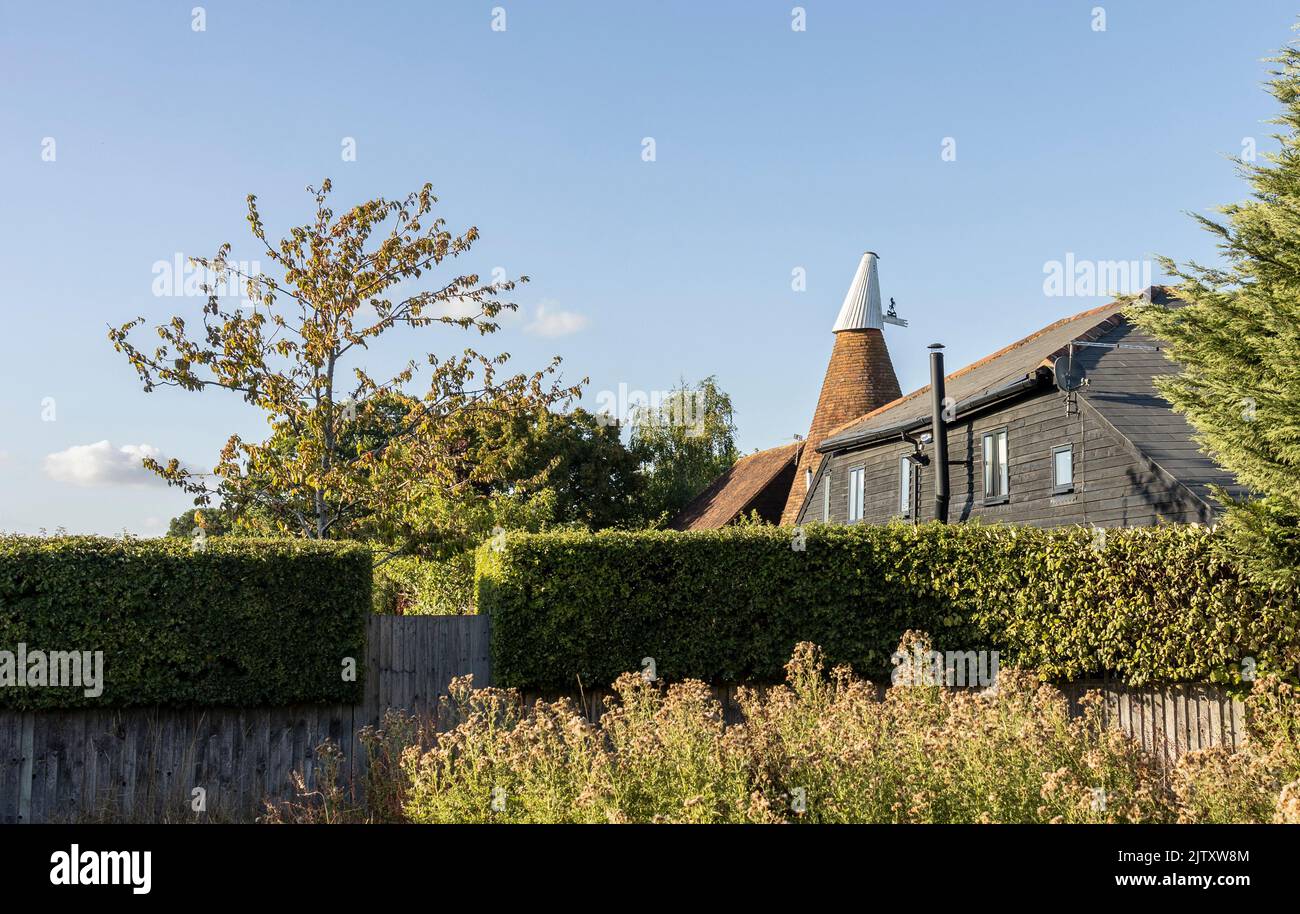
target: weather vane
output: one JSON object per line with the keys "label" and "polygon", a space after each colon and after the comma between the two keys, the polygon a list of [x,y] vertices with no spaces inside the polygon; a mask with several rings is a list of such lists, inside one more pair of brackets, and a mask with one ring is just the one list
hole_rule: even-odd
{"label": "weather vane", "polygon": [[884,322],[904,327],[908,326],[908,321],[897,316],[895,300],[892,296],[889,301],[889,306],[888,310],[883,317]]}

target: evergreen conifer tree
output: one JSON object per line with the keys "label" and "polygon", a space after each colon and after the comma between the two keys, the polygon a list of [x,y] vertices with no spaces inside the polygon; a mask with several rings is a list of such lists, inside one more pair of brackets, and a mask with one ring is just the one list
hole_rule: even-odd
{"label": "evergreen conifer tree", "polygon": [[1254,494],[1236,501],[1221,491],[1218,496],[1229,506],[1225,520],[1230,551],[1250,576],[1278,586],[1300,584],[1300,49],[1288,46],[1274,59],[1267,87],[1282,106],[1274,136],[1281,148],[1260,155],[1259,161],[1234,160],[1252,189],[1249,200],[1221,207],[1222,221],[1192,214],[1204,227],[1218,237],[1225,264],[1217,268],[1159,258],[1166,271],[1179,280],[1176,293],[1185,306],[1140,305],[1131,312],[1138,324],[1168,342],[1168,355],[1182,365],[1182,373],[1158,382],[1161,390],[1177,410],[1187,416],[1205,450]]}

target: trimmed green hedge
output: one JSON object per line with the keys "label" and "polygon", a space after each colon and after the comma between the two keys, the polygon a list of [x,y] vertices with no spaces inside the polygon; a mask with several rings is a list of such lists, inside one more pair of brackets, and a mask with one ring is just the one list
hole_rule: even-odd
{"label": "trimmed green hedge", "polygon": [[442,560],[427,559],[411,555],[386,556],[376,553],[374,572],[374,612],[384,614],[423,615],[456,615],[474,613],[473,589],[475,556],[471,550]]}
{"label": "trimmed green hedge", "polygon": [[[20,642],[30,651],[103,651],[103,692],[98,698],[86,697],[81,688],[0,687],[0,707],[19,708],[221,705],[258,706],[303,703],[350,703],[360,699],[366,623],[371,607],[371,553],[356,544],[305,541],[208,538],[205,551],[194,551],[188,539],[145,540],[80,537],[40,538],[2,537],[0,541],[0,650],[16,654]],[[356,658],[356,681],[343,681],[344,657]]]}
{"label": "trimmed green hedge", "polygon": [[1048,679],[1067,679],[1109,672],[1134,685],[1163,681],[1239,681],[1242,658],[1253,658],[1257,671],[1279,670],[1294,674],[1300,661],[1300,604],[1295,593],[1268,593],[1244,583],[1217,555],[1213,533],[1201,527],[1175,526],[1107,531],[1103,541],[1085,527],[1050,530],[1011,526],[897,525],[807,526],[802,551],[796,549],[791,528],[728,528],[720,531],[510,535],[499,552],[486,545],[479,550],[476,577],[478,610],[492,615],[494,680],[506,686],[551,688],[604,684],[653,656],[659,676],[725,681],[778,679],[796,641],[814,641],[836,662],[847,662],[869,677],[887,676],[901,633],[910,628],[929,632],[939,650],[997,649],[1002,661],[1030,665]]}

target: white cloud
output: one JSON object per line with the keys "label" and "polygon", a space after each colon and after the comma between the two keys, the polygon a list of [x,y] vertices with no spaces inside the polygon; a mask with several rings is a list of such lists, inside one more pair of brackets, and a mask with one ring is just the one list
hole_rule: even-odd
{"label": "white cloud", "polygon": [[482,306],[474,300],[459,296],[444,300],[425,312],[427,317],[448,317],[454,319],[459,319],[476,317],[482,311]]}
{"label": "white cloud", "polygon": [[165,460],[158,449],[147,444],[125,445],[115,450],[107,439],[92,444],[71,446],[66,450],[46,455],[43,466],[45,474],[52,480],[78,486],[115,485],[136,485],[162,481],[160,477],[143,467],[142,460],[146,457]]}
{"label": "white cloud", "polygon": [[557,303],[548,299],[538,304],[535,318],[524,328],[526,332],[534,335],[551,338],[569,335],[584,329],[588,323],[588,317],[579,313],[556,308]]}

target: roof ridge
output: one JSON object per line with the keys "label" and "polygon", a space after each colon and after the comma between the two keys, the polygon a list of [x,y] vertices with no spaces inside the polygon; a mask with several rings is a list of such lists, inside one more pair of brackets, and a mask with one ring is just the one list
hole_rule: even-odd
{"label": "roof ridge", "polygon": [[749,454],[742,455],[741,457],[737,458],[736,463],[748,460],[755,457],[766,455],[785,449],[801,449],[805,442],[802,440],[797,440],[763,449],[757,450]]}
{"label": "roof ridge", "polygon": [[[1104,320],[1079,334],[1074,338],[1078,341],[1091,342],[1105,335],[1122,323],[1127,322],[1125,315],[1121,311],[1113,314]],[[1053,367],[1056,358],[1069,354],[1071,343],[1066,343],[1046,356],[1039,364],[1044,367]]]}

